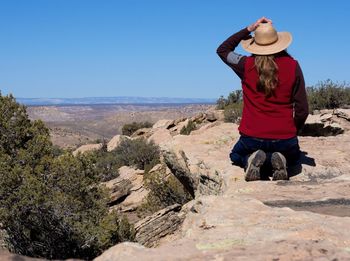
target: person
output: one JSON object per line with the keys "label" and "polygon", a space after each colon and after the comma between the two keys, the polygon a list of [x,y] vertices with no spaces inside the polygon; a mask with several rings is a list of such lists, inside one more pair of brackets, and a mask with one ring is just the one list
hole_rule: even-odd
{"label": "person", "polygon": [[[289,32],[277,32],[274,28],[270,19],[262,17],[254,23],[234,34],[222,43],[217,49],[217,55],[241,78],[243,97],[243,109],[241,121],[239,127],[240,137],[230,153],[230,158],[233,165],[237,165],[245,169],[245,181],[261,180],[261,166],[269,166],[272,171],[272,180],[288,180],[287,167],[297,163],[301,154],[297,134],[303,126],[309,113],[303,73],[297,61],[290,56],[286,50],[293,38]],[[242,48],[252,55],[246,56],[236,53],[235,48],[241,43]],[[254,32],[254,37],[250,36],[250,32]]]}

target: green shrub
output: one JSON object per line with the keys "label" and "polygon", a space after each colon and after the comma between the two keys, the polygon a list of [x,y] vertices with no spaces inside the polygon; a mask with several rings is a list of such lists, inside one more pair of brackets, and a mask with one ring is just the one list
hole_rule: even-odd
{"label": "green shrub", "polygon": [[223,110],[224,109],[228,106],[232,104],[238,104],[242,103],[243,97],[243,95],[242,90],[237,90],[230,92],[227,98],[225,98],[222,96],[220,96],[220,97],[216,102],[217,105],[216,108],[217,109]]}
{"label": "green shrub", "polygon": [[70,153],[57,152],[50,140],[49,131],[41,121],[30,122],[25,107],[18,104],[12,96],[4,96],[0,95],[0,128],[1,132],[0,139],[0,219],[6,235],[5,241],[8,248],[13,252],[23,255],[53,259],[79,258],[86,259],[91,259],[98,255],[107,248],[123,240],[133,240],[134,230],[125,219],[121,219],[114,213],[109,213],[107,204],[109,196],[105,188],[99,186],[99,169],[96,164],[96,158],[89,155],[79,155],[75,157]]}
{"label": "green shrub", "polygon": [[153,213],[168,206],[172,205],[176,203],[183,205],[184,204],[192,199],[191,195],[185,190],[183,186],[178,180],[175,176],[171,175],[167,177],[165,174],[165,170],[161,170],[144,175],[144,183],[146,188],[150,191],[145,201],[141,207],[140,212]]}
{"label": "green shrub", "polygon": [[191,120],[189,120],[187,125],[183,127],[180,131],[180,134],[183,135],[188,135],[194,130],[196,130],[196,123]]}
{"label": "green shrub", "polygon": [[146,121],[147,122],[134,122],[127,124],[125,124],[122,128],[122,134],[125,135],[130,136],[137,130],[143,128],[149,128],[153,126],[150,122]]}
{"label": "green shrub", "polygon": [[105,182],[113,179],[119,176],[119,174],[118,169],[122,166],[120,162],[113,152],[108,152],[102,148],[101,150],[95,150],[85,154],[87,155],[85,156],[89,156],[93,158],[95,163],[95,166],[99,182]]}
{"label": "green shrub", "polygon": [[145,138],[139,138],[137,139],[123,139],[121,142],[113,152],[119,165],[123,167],[123,165],[135,167],[139,169],[143,169],[146,171],[150,169],[154,166],[160,162],[160,150],[159,146],[152,141],[148,142]]}
{"label": "green shrub", "polygon": [[234,103],[227,105],[224,109],[224,121],[226,122],[239,123],[242,116],[243,103]]}
{"label": "green shrub", "polygon": [[324,109],[332,109],[339,108],[345,105],[350,105],[350,88],[345,84],[334,83],[330,80],[325,80],[327,81],[319,82],[316,86],[308,87],[307,92],[310,111]]}
{"label": "green shrub", "polygon": [[226,122],[239,123],[240,120],[242,116],[243,104],[243,94],[241,90],[235,90],[229,94],[227,98],[224,98],[222,95],[217,101],[217,107],[215,108],[219,109],[224,110],[224,121]]}

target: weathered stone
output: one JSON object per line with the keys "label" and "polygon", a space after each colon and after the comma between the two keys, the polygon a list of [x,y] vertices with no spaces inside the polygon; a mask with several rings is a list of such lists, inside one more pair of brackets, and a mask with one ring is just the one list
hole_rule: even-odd
{"label": "weathered stone", "polygon": [[180,133],[182,128],[188,125],[189,121],[189,119],[187,119],[185,120],[180,122],[170,129],[171,132],[174,133],[178,134]]}
{"label": "weathered stone", "polygon": [[109,205],[113,205],[118,204],[125,199],[126,196],[130,194],[130,191],[132,187],[132,184],[130,180],[126,179],[122,179],[118,177],[118,178],[109,181],[104,183],[106,186],[110,191],[110,196]]}
{"label": "weathered stone", "polygon": [[178,214],[181,209],[181,205],[175,204],[157,212],[151,216],[146,217],[146,218],[141,220],[135,224],[136,237],[136,241],[147,247],[151,247],[156,246],[158,241],[163,237],[172,233],[176,231],[181,224],[183,220],[182,216]]}
{"label": "weathered stone", "polygon": [[97,143],[99,144],[89,144],[83,145],[76,149],[73,153],[74,157],[75,156],[79,153],[83,153],[95,150],[99,150],[101,149],[103,145],[102,143]]}
{"label": "weathered stone", "polygon": [[179,125],[178,124],[187,120],[187,118],[183,117],[181,118],[175,119],[174,122],[175,125]]}
{"label": "weathered stone", "polygon": [[334,116],[332,114],[328,113],[321,113],[323,114],[313,115],[309,115],[302,130],[300,134],[302,136],[332,136],[340,134],[344,133],[344,129],[338,124],[334,122],[333,121]]}
{"label": "weathered stone", "polygon": [[333,116],[331,113],[324,113],[326,114],[321,114],[320,117],[320,121],[323,122],[331,121],[331,120]]}
{"label": "weathered stone", "polygon": [[186,157],[183,151],[180,151],[178,156],[174,153],[176,152],[169,151],[168,151],[163,154],[165,162],[167,166],[178,180],[180,181],[186,190],[194,198],[198,183],[198,177],[194,176],[190,171],[186,162]]}
{"label": "weathered stone", "polygon": [[148,141],[152,141],[157,144],[160,145],[161,145],[167,142],[172,139],[172,135],[171,135],[169,130],[167,129],[160,128],[160,129],[155,130],[153,134],[148,138]]}
{"label": "weathered stone", "polygon": [[350,117],[349,113],[346,113],[350,110],[343,110],[339,109],[337,110],[336,110],[332,113],[335,115],[340,118],[347,119],[345,120],[350,121]]}
{"label": "weathered stone", "polygon": [[[334,115],[326,124],[338,123],[345,130],[342,135],[323,137],[299,136],[299,143],[303,154],[300,165],[293,173],[289,167],[290,181],[266,181],[244,182],[244,170],[232,165],[229,158],[229,153],[239,137],[236,124],[228,123],[221,123],[194,135],[178,135],[168,142],[167,147],[176,154],[172,159],[173,173],[182,172],[191,177],[199,176],[194,190],[196,198],[183,206],[178,214],[186,217],[176,233],[165,237],[157,248],[144,248],[137,244],[121,243],[105,252],[114,260],[231,260],[232,257],[241,260],[350,260],[349,244],[350,236],[346,228],[350,226],[350,199],[349,195],[350,179],[350,143],[349,120]],[[311,208],[327,203],[328,211]],[[207,190],[200,192],[202,183]],[[305,209],[296,210],[294,206],[301,206]],[[179,155],[178,151],[183,151],[183,155]],[[212,195],[205,197],[206,192]],[[341,216],[345,211],[345,216]]]}
{"label": "weathered stone", "polygon": [[131,135],[131,139],[132,138],[144,137],[147,138],[152,135],[153,131],[152,133],[152,128],[142,128],[137,130]]}
{"label": "weathered stone", "polygon": [[205,119],[205,115],[204,113],[200,113],[190,118],[190,120],[191,120],[196,123],[199,124],[201,124]]}
{"label": "weathered stone", "polygon": [[224,110],[208,110],[205,114],[205,119],[210,122],[219,121],[224,121]]}
{"label": "weathered stone", "polygon": [[169,120],[163,119],[165,120],[160,120],[155,123],[152,128],[154,129],[161,128],[167,129],[173,127],[174,125],[174,120]]}
{"label": "weathered stone", "polygon": [[[103,183],[110,191],[111,194],[109,203],[112,207],[112,205],[119,204],[125,201],[129,195],[138,191],[142,191],[143,184],[142,182],[144,170],[136,170],[126,166],[122,166],[124,167],[119,168],[118,173],[119,171],[119,176],[112,180]],[[138,203],[136,200],[142,196],[133,195],[133,196],[130,200],[126,202],[126,206],[134,205]]]}
{"label": "weathered stone", "polygon": [[33,258],[25,256],[14,254],[11,253],[5,250],[1,250],[0,248],[0,260],[3,261],[43,261],[46,259]]}
{"label": "weathered stone", "polygon": [[125,135],[115,135],[107,144],[107,151],[111,151],[118,147],[119,145],[123,139],[129,139],[129,137]]}
{"label": "weathered stone", "polygon": [[217,171],[214,171],[214,174],[210,174],[200,173],[199,178],[198,188],[196,192],[196,198],[197,196],[208,195],[219,195],[222,191],[223,184],[223,180],[222,178]]}

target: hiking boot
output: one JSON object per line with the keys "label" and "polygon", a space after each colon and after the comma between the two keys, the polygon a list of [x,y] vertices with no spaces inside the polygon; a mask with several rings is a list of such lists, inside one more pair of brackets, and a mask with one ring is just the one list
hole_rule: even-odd
{"label": "hiking boot", "polygon": [[271,157],[271,161],[273,172],[272,180],[287,180],[289,179],[287,171],[286,163],[286,159],[285,158],[282,154],[278,152],[274,152]]}
{"label": "hiking boot", "polygon": [[248,159],[245,177],[246,182],[247,181],[251,181],[260,180],[260,168],[264,163],[266,159],[266,155],[264,151],[260,150],[255,151],[252,155],[250,155]]}

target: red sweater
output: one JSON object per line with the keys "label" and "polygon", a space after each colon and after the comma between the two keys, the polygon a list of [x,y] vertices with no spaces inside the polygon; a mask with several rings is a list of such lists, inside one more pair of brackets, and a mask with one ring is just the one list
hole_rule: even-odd
{"label": "red sweater", "polygon": [[288,139],[296,136],[299,129],[303,126],[308,114],[308,107],[304,81],[301,69],[296,60],[286,54],[276,56],[275,61],[278,66],[278,75],[279,83],[271,97],[266,98],[265,93],[257,90],[258,74],[254,64],[254,56],[249,57],[240,55],[233,52],[235,48],[241,40],[249,37],[249,31],[244,29],[229,38],[217,48],[217,53],[223,61],[231,67],[242,80],[243,100],[243,112],[239,130],[242,134],[253,137],[271,139]]}

